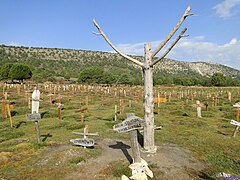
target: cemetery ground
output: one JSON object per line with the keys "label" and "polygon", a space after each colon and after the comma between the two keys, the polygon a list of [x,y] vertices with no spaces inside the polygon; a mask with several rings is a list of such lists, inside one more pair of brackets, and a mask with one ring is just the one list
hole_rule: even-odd
{"label": "cemetery ground", "polygon": [[[143,117],[143,108],[142,87],[114,87],[109,90],[107,87],[75,85],[67,90],[56,88],[47,88],[42,85],[38,85],[41,95],[40,108],[41,120],[39,121],[41,142],[37,143],[34,122],[26,121],[26,115],[30,113],[28,97],[27,92],[33,92],[34,85],[23,86],[17,91],[15,85],[4,88],[8,95],[7,99],[11,102],[11,114],[13,126],[10,128],[9,117],[0,119],[0,179],[119,179],[124,174],[130,177],[131,173],[128,166],[132,160],[129,133],[116,133],[112,127],[126,119],[126,113],[135,113],[138,117]],[[240,176],[240,132],[233,138],[234,126],[230,124],[231,119],[236,120],[236,110],[232,105],[240,100],[240,88],[207,88],[187,87],[183,88],[177,87],[155,87],[155,99],[158,93],[164,102],[155,105],[155,121],[156,127],[162,127],[155,130],[155,142],[158,147],[156,154],[147,153],[141,148],[141,157],[149,163],[149,167],[153,171],[154,179],[217,179],[216,175],[222,172],[236,176]],[[98,132],[99,136],[89,137],[95,140],[95,145],[91,148],[84,148],[80,146],[74,146],[69,140],[82,137],[71,132],[83,132],[84,126],[88,124],[88,133],[94,133]],[[194,105],[198,99],[202,104],[202,118],[198,118]],[[62,105],[59,110],[55,103],[49,103],[49,93],[53,93],[51,102],[57,102],[59,98]],[[139,141],[141,146],[143,132],[139,130]],[[115,105],[117,105],[117,121],[114,121],[115,111]],[[227,94],[230,90],[232,99],[229,100]],[[208,111],[205,107],[204,103],[208,103]],[[84,114],[79,111],[85,109]]]}

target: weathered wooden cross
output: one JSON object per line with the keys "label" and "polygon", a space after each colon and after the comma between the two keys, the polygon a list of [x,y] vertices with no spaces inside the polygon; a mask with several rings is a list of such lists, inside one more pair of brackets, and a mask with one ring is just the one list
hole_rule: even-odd
{"label": "weathered wooden cross", "polygon": [[232,120],[231,121],[230,123],[233,125],[237,126],[236,127],[233,134],[233,137],[236,137],[236,135],[239,129],[240,125],[239,118],[240,104],[240,103],[236,103],[236,104],[232,106],[235,108],[236,108],[236,121]]}
{"label": "weathered wooden cross", "polygon": [[130,134],[130,139],[133,157],[133,164],[132,164],[129,166],[132,170],[132,175],[135,176],[139,176],[141,175],[146,177],[146,175],[150,175],[148,176],[153,177],[153,173],[152,172],[148,167],[147,162],[140,158],[140,152],[138,143],[137,134],[138,129],[142,129],[145,123],[143,119],[134,115],[133,113],[128,113],[127,115],[126,113],[127,119],[120,123],[113,126],[113,130],[114,130],[121,133],[124,132],[129,132]]}
{"label": "weathered wooden cross", "polygon": [[153,59],[158,53],[167,43],[173,36],[187,17],[191,15],[193,15],[189,13],[192,7],[188,6],[184,13],[173,29],[157,48],[154,50],[151,49],[151,44],[147,42],[144,46],[145,55],[144,62],[142,62],[127,55],[123,53],[113,44],[100,27],[95,20],[93,20],[94,26],[98,29],[99,33],[94,33],[96,34],[104,36],[103,37],[110,46],[119,54],[123,57],[130,61],[134,63],[138,66],[142,68],[143,79],[144,85],[144,118],[145,122],[144,131],[144,149],[150,152],[156,152],[156,148],[154,138],[154,111],[153,84],[153,67],[165,57],[177,43],[181,38],[185,36],[184,34],[188,28],[184,28],[182,31],[173,43],[167,49],[161,56],[154,60]]}
{"label": "weathered wooden cross", "polygon": [[87,147],[91,147],[94,146],[95,141],[92,139],[88,139],[87,135],[88,136],[99,136],[99,134],[97,133],[88,133],[88,125],[85,125],[84,131],[83,133],[77,132],[72,132],[73,134],[82,135],[85,137],[81,138],[71,139],[70,142],[71,142],[75,145],[82,146],[85,148]]}

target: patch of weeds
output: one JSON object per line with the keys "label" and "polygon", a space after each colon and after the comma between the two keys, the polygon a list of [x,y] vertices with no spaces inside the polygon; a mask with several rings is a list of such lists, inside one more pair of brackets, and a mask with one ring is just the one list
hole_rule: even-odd
{"label": "patch of weeds", "polygon": [[95,158],[99,156],[100,154],[101,156],[101,151],[102,153],[101,149],[97,148],[91,148],[93,149],[88,148],[84,150],[86,151],[85,152],[87,153],[87,157],[90,158]]}
{"label": "patch of weeds", "polygon": [[58,129],[64,127],[69,123],[67,122],[63,121],[65,122],[61,121],[59,122],[58,120],[57,124],[54,124],[50,126],[46,127],[46,129],[51,129],[49,130],[54,129]]}
{"label": "patch of weeds", "polygon": [[31,142],[30,145],[30,146],[36,150],[40,149],[44,147],[47,147],[48,146],[47,143],[44,142],[40,143],[35,142]]}
{"label": "patch of weeds", "polygon": [[70,124],[65,127],[67,128],[65,129],[70,130],[83,129],[85,125],[83,124],[77,123],[73,123],[75,124]]}
{"label": "patch of weeds", "polygon": [[224,112],[224,113],[223,117],[227,119],[235,119],[235,113],[233,112]]}
{"label": "patch of weeds", "polygon": [[10,129],[5,129],[5,131],[2,131],[1,134],[0,139],[0,143],[8,140],[17,138],[21,137],[25,135],[25,133],[21,131],[13,131]]}
{"label": "patch of weeds", "polygon": [[52,115],[49,111],[45,111],[41,113],[41,118],[51,118],[52,116]]}
{"label": "patch of weeds", "polygon": [[86,158],[81,156],[76,157],[72,158],[69,162],[72,164],[78,164],[84,162],[85,163],[86,162]]}
{"label": "patch of weeds", "polygon": [[210,111],[204,111],[203,114],[204,117],[215,117],[215,113],[214,113]]}
{"label": "patch of weeds", "polygon": [[129,167],[128,168],[129,164],[126,161],[120,160],[118,161],[117,161],[110,163],[108,168],[105,172],[109,175],[112,175],[114,177],[121,177],[123,175],[127,175],[125,176],[130,177],[131,175],[131,171]]}
{"label": "patch of weeds", "polygon": [[219,153],[217,154],[211,154],[207,156],[207,158],[210,162],[212,164],[217,168],[219,172],[231,173],[232,174],[239,175],[240,173],[240,159],[234,159],[228,156],[227,154],[223,153]]}
{"label": "patch of weeds", "polygon": [[149,164],[149,168],[153,173],[154,177],[150,179],[152,180],[156,180],[161,179],[161,178],[164,174],[164,172],[160,171],[158,166],[156,165],[158,164]]}
{"label": "patch of weeds", "polygon": [[181,110],[175,110],[177,111],[173,111],[172,113],[178,116],[189,116],[187,113]]}
{"label": "patch of weeds", "polygon": [[112,129],[113,127],[116,123],[114,122],[108,122],[104,124],[109,128]]}

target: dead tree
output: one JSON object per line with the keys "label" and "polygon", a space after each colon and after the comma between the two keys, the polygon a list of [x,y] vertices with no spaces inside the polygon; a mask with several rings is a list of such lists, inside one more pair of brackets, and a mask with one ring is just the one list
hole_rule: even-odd
{"label": "dead tree", "polygon": [[144,58],[144,62],[141,62],[121,52],[109,39],[105,34],[98,24],[95,20],[93,20],[94,26],[98,29],[99,33],[93,33],[95,34],[103,36],[103,37],[110,46],[119,54],[130,61],[131,61],[142,68],[144,88],[144,118],[146,125],[145,123],[144,132],[144,149],[150,152],[156,152],[156,148],[154,140],[154,109],[153,86],[153,68],[155,64],[164,59],[164,58],[171,50],[177,43],[181,38],[185,36],[184,34],[188,28],[184,28],[177,38],[176,39],[167,49],[161,56],[154,60],[152,60],[154,56],[156,56],[158,53],[166,44],[172,37],[179,28],[186,18],[187,17],[191,15],[193,15],[189,13],[191,9],[189,5],[180,19],[172,30],[162,42],[155,50],[151,50],[151,44],[149,43],[144,44],[144,51],[145,55]]}

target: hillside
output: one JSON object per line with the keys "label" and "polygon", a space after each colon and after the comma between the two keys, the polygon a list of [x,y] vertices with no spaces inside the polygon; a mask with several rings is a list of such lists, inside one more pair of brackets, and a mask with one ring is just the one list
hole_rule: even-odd
{"label": "hillside", "polygon": [[[81,71],[87,67],[96,66],[100,67],[109,72],[114,72],[118,77],[123,74],[130,77],[127,78],[135,77],[139,76],[137,82],[141,81],[141,72],[136,66],[122,58],[122,57],[115,53],[103,52],[96,51],[76,50],[67,49],[47,48],[19,47],[0,45],[0,63],[1,65],[8,62],[14,62],[29,64],[34,73],[34,78],[45,78],[60,76],[64,77],[68,76],[71,78],[78,78]],[[169,76],[173,77],[180,76],[186,76],[194,78],[209,77],[218,71],[226,76],[235,78],[240,79],[240,71],[229,67],[218,64],[214,64],[203,62],[185,62],[168,59],[164,59],[163,61],[157,64],[154,71],[157,77],[160,76]],[[143,57],[136,56],[134,57],[142,61]]]}

